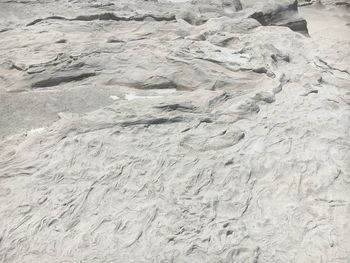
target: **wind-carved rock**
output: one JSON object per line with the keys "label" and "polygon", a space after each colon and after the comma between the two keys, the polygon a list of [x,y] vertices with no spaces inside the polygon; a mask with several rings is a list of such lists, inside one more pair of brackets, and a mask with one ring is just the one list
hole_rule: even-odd
{"label": "wind-carved rock", "polygon": [[[0,1],[0,262],[254,262],[345,262],[349,259],[350,151],[349,107],[350,103],[350,46],[345,5],[334,4],[312,5],[298,9],[296,1],[244,0],[75,0],[67,1],[45,0]],[[305,15],[310,28],[299,14]]]}

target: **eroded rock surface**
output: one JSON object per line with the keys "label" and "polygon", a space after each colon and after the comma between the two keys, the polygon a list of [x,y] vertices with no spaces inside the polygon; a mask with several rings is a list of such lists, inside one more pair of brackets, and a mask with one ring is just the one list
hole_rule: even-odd
{"label": "eroded rock surface", "polygon": [[[326,9],[311,5],[302,11],[310,21],[300,17],[296,1],[209,0],[97,1],[10,0],[0,2],[0,210],[0,261],[6,262],[348,262],[350,258],[350,88],[350,42],[346,37],[324,36],[313,21],[314,10],[331,16],[336,5]],[[332,16],[336,25],[342,21],[345,31],[349,16]],[[307,21],[313,30],[307,31]]]}

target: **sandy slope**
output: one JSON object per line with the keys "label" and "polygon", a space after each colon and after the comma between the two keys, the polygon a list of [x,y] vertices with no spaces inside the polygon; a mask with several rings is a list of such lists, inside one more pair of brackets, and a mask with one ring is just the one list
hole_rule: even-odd
{"label": "sandy slope", "polygon": [[[0,21],[8,30],[1,32],[0,105],[0,129],[4,137],[0,143],[0,262],[330,262],[348,262],[350,258],[350,187],[350,43],[346,35],[346,18],[333,9],[321,10],[309,6],[301,11],[308,20],[311,38],[285,27],[299,28],[301,21],[293,9],[273,5],[253,6],[251,1],[242,1],[242,11],[236,2],[229,4],[219,1],[198,1],[192,7],[185,3],[159,3],[152,1],[109,1],[114,4],[77,1],[65,1],[63,7],[54,1],[20,3],[11,2],[2,5],[11,19]],[[261,13],[267,14],[265,22],[286,26],[261,26]],[[326,25],[319,18],[321,13],[333,21]],[[322,33],[335,28],[344,35]],[[16,132],[30,127],[35,128],[21,133]]]}
{"label": "sandy slope", "polygon": [[330,6],[314,6],[304,7],[300,9],[300,13],[308,22],[308,29],[310,34],[313,39],[327,40],[334,41],[350,41],[350,16],[349,9],[344,7]]}

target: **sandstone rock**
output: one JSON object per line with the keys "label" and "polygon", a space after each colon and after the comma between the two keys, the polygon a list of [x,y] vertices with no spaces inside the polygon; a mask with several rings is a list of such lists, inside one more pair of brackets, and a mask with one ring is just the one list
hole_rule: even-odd
{"label": "sandstone rock", "polygon": [[0,258],[2,262],[318,262],[346,262],[350,257],[349,243],[350,171],[350,112],[350,41],[347,37],[349,19],[343,6],[312,5],[298,9],[296,1],[210,0],[66,0],[12,0],[0,2]]}

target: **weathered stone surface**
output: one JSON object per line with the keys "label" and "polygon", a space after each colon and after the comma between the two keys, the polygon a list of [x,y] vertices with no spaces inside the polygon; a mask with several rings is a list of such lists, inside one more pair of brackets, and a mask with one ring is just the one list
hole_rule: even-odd
{"label": "weathered stone surface", "polygon": [[183,0],[118,0],[100,1],[8,0],[0,3],[0,262],[307,262],[348,262],[350,257],[350,187],[350,41],[347,37],[349,17],[335,5],[320,8],[314,4],[299,11],[306,19],[300,17],[296,1],[210,0],[187,1]]}

